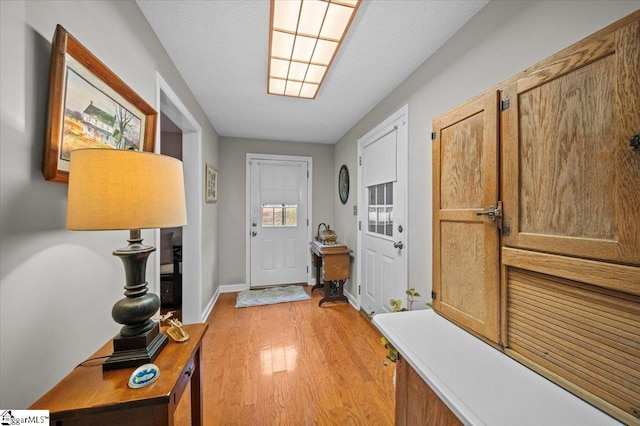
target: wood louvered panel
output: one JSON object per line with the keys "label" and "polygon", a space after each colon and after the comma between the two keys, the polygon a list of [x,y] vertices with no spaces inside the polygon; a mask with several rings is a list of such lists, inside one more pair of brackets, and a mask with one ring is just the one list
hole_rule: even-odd
{"label": "wood louvered panel", "polygon": [[542,374],[623,421],[636,421],[640,408],[640,297],[591,285],[516,268],[508,267],[506,275],[507,281],[507,327],[508,353]]}

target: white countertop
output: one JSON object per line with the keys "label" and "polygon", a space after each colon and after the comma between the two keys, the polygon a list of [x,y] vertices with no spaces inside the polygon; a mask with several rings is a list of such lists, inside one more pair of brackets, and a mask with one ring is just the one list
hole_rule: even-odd
{"label": "white countertop", "polygon": [[407,312],[378,314],[373,317],[373,323],[396,348],[404,358],[464,424],[497,426],[504,425],[561,426],[620,425],[616,420],[497,350],[429,309]]}

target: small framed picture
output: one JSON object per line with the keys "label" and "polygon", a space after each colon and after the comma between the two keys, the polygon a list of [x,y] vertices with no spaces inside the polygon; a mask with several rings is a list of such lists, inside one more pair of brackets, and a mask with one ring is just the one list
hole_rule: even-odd
{"label": "small framed picture", "polygon": [[50,86],[47,133],[45,142],[42,168],[45,179],[57,182],[68,182],[70,152],[75,149],[86,148],[99,148],[144,151],[153,152],[157,112],[105,65],[65,30],[62,26],[58,25],[53,38],[50,77]]}
{"label": "small framed picture", "polygon": [[218,188],[218,170],[214,168],[210,165],[206,163],[205,184],[205,201],[208,203],[213,203],[217,202]]}

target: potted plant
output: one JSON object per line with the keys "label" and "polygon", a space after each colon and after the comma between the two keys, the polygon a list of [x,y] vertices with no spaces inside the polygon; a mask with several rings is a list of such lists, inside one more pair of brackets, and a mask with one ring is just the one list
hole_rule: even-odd
{"label": "potted plant", "polygon": [[[412,310],[413,304],[415,301],[415,299],[421,296],[416,290],[415,288],[410,288],[405,291],[405,293],[407,296],[408,308],[402,308],[402,301],[398,299],[390,299],[390,303],[392,307],[392,312],[399,312],[408,311]],[[383,365],[386,366],[388,365],[388,360],[392,362],[396,362],[398,357],[398,352],[396,348],[382,335],[380,342],[388,351],[386,359],[383,361]]]}

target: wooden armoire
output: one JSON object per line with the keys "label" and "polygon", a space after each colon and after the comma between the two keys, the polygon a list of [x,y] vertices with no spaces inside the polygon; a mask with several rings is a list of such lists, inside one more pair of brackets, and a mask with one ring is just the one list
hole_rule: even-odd
{"label": "wooden armoire", "polygon": [[433,213],[434,227],[433,304],[437,312],[539,373],[625,423],[640,423],[640,10],[434,119],[433,126]]}

